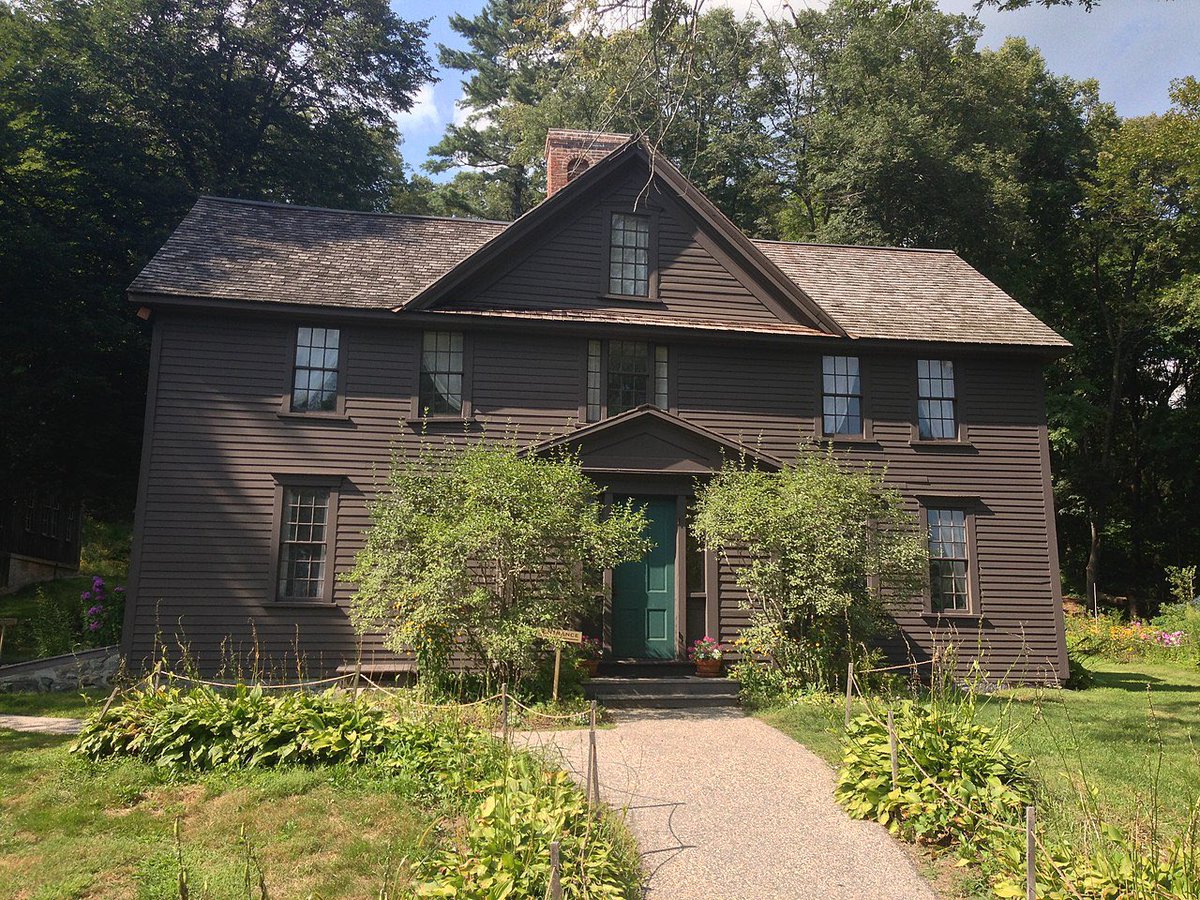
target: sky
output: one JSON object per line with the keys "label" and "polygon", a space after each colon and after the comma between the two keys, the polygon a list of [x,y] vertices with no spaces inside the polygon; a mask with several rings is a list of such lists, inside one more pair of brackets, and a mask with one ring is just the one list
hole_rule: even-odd
{"label": "sky", "polygon": [[[1012,12],[983,11],[979,16],[984,28],[982,44],[997,48],[1008,35],[1022,36],[1041,50],[1051,71],[1078,79],[1097,78],[1103,100],[1113,103],[1123,117],[1166,111],[1169,106],[1168,90],[1171,80],[1188,74],[1200,76],[1200,0],[1103,0],[1091,14],[1078,7],[1034,7]],[[439,82],[423,87],[412,110],[397,117],[403,141],[402,150],[406,162],[417,170],[426,159],[428,148],[439,140],[447,123],[460,116],[455,103],[461,95],[461,72],[438,71]],[[430,18],[430,47],[436,63],[436,43],[462,47],[464,42],[449,28],[448,17],[455,12],[472,18],[482,7],[485,0],[423,0],[417,4],[392,1],[394,9],[404,19]],[[718,2],[741,12],[759,8],[760,0],[706,0],[708,7]],[[974,0],[938,0],[946,12],[972,13]],[[761,0],[767,12],[776,11],[784,0]],[[791,0],[792,6],[821,5],[821,0]]]}

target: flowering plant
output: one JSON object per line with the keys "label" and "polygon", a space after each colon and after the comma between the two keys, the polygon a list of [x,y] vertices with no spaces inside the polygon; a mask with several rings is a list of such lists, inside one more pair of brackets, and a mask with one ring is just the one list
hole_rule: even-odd
{"label": "flowering plant", "polygon": [[585,636],[579,646],[579,652],[581,657],[585,659],[600,659],[603,654],[603,643],[598,639]]}
{"label": "flowering plant", "polygon": [[102,577],[96,575],[92,580],[91,589],[81,592],[81,602],[83,606],[83,624],[86,635],[98,644],[115,643],[119,638],[123,613],[124,587],[114,587],[111,598],[107,592],[106,583]]}
{"label": "flowering plant", "polygon": [[689,650],[689,657],[693,662],[703,660],[720,660],[723,656],[723,650],[719,642],[710,637],[706,636],[695,641]]}

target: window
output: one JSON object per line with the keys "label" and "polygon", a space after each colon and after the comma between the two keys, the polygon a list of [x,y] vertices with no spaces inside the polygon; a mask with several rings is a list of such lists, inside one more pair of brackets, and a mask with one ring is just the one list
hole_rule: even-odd
{"label": "window", "polygon": [[339,372],[339,349],[340,329],[301,327],[297,331],[291,409],[295,412],[332,411],[337,408]]}
{"label": "window", "polygon": [[588,340],[586,399],[587,421],[598,421],[606,415],[613,416],[648,403],[666,409],[669,405],[669,364],[668,348],[664,345],[653,345],[647,342]]}
{"label": "window", "polygon": [[969,610],[969,566],[967,526],[967,515],[963,509],[943,509],[929,508],[927,513],[930,566],[930,583],[931,607],[934,612],[965,611]]}
{"label": "window", "polygon": [[647,297],[649,293],[650,226],[648,216],[623,213],[613,213],[611,219],[609,255],[609,293],[618,295]]}
{"label": "window", "polygon": [[822,363],[823,396],[822,417],[822,430],[824,435],[863,435],[862,395],[859,358],[849,356],[824,356]]}
{"label": "window", "polygon": [[278,576],[278,598],[283,599],[319,599],[325,597],[328,533],[331,491],[328,487],[306,486],[284,486],[283,491],[283,503]]}
{"label": "window", "polygon": [[423,336],[420,375],[418,415],[457,415],[463,413],[464,401],[464,363],[463,334],[456,332],[425,332]]}
{"label": "window", "polygon": [[955,386],[953,362],[946,360],[917,360],[918,386],[918,435],[923,440],[954,440],[957,436],[955,401]]}

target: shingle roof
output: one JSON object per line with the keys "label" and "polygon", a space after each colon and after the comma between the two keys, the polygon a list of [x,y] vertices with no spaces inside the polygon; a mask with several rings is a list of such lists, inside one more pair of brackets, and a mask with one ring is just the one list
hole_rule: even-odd
{"label": "shingle roof", "polygon": [[[129,288],[136,293],[387,310],[405,303],[507,228],[507,223],[462,219],[365,213],[206,197],[201,198]],[[754,241],[754,245],[852,337],[1063,347],[1069,344],[953,252]],[[717,329],[754,330],[733,322],[671,322],[659,324]],[[565,317],[583,321],[616,321],[620,316],[579,314]],[[779,329],[761,328],[772,333],[818,333],[782,322]]]}
{"label": "shingle roof", "polygon": [[376,214],[204,197],[199,200],[164,245],[132,283],[129,290],[137,292],[362,308],[388,309],[409,298],[502,231],[507,224],[476,220]]}
{"label": "shingle roof", "polygon": [[844,327],[851,337],[984,343],[1069,347],[1069,343],[952,251],[825,245],[754,241],[770,260]]}

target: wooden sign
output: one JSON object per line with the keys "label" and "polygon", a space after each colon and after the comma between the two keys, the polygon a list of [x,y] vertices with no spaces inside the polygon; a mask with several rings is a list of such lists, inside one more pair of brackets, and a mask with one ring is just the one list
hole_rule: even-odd
{"label": "wooden sign", "polygon": [[552,700],[556,703],[558,698],[562,649],[561,644],[566,643],[583,644],[583,635],[581,631],[562,629],[538,629],[537,633],[542,639],[556,643],[552,695]]}
{"label": "wooden sign", "polygon": [[579,631],[563,629],[539,629],[537,632],[538,636],[546,640],[559,642],[581,644],[583,641],[583,633]]}

